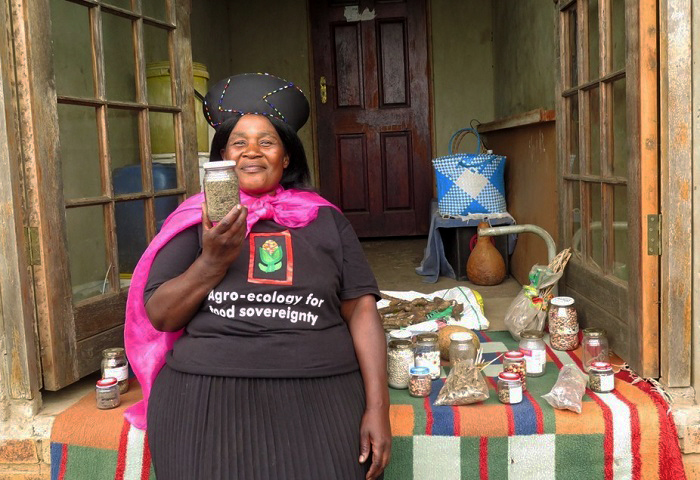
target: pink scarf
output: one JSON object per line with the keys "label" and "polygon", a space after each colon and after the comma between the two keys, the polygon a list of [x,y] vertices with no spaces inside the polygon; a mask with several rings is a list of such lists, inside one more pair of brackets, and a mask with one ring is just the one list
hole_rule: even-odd
{"label": "pink scarf", "polygon": [[[125,417],[135,427],[145,430],[147,425],[146,416],[149,395],[156,377],[165,363],[165,355],[184,331],[162,332],[155,330],[148,319],[144,304],[144,292],[153,261],[160,249],[179,233],[188,228],[201,222],[201,204],[205,198],[201,192],[186,200],[167,218],[159,232],[146,249],[133,272],[126,307],[126,317],[124,338],[126,351],[130,364],[142,388],[143,400],[126,409]],[[280,186],[273,194],[260,197],[253,197],[241,192],[241,203],[248,208],[246,236],[258,220],[272,219],[277,223],[290,228],[298,228],[308,225],[317,217],[318,209],[323,206],[336,207],[315,193],[293,189],[285,190]]]}

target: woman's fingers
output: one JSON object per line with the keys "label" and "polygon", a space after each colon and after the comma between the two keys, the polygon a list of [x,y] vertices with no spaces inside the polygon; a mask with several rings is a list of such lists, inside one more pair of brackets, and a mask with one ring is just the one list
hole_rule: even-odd
{"label": "woman's fingers", "polygon": [[208,217],[206,204],[204,201],[202,204],[201,202],[202,214],[202,223],[206,231],[207,230],[211,228],[212,228],[212,224]]}
{"label": "woman's fingers", "polygon": [[217,231],[217,233],[222,233],[230,229],[234,224],[241,214],[243,206],[240,204],[238,204],[229,211],[218,223],[215,228]]}

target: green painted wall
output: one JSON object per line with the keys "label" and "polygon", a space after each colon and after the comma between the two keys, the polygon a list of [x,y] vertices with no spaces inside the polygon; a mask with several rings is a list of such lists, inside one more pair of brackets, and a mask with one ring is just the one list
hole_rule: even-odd
{"label": "green painted wall", "polygon": [[537,0],[495,0],[489,3],[493,5],[494,61],[494,88],[493,105],[495,117],[501,118],[539,108],[554,109],[555,103],[555,41],[555,4],[549,1]]}
{"label": "green painted wall", "polygon": [[[434,106],[433,119],[435,155],[446,155],[450,136],[458,129],[469,126],[473,118],[483,123],[494,120],[494,82],[492,28],[493,2],[478,0],[430,0],[432,39],[433,101]],[[474,149],[475,141],[471,139],[465,139],[459,150],[470,151]]]}

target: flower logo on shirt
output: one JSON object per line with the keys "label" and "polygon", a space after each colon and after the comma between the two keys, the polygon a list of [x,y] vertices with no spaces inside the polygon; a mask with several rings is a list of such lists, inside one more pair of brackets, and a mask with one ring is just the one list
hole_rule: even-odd
{"label": "flower logo on shirt", "polygon": [[279,246],[277,242],[273,240],[266,240],[259,250],[260,260],[264,263],[259,263],[258,266],[262,272],[269,273],[277,271],[283,266],[281,261],[284,255],[283,251]]}

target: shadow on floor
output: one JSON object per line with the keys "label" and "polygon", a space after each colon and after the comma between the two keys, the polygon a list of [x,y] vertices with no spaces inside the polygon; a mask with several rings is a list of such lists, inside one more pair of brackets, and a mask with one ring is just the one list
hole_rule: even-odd
{"label": "shadow on floor", "polygon": [[425,283],[422,276],[418,275],[415,271],[422,261],[425,247],[427,243],[427,237],[414,237],[406,238],[399,238],[373,239],[362,240],[362,245],[368,260],[375,274],[380,290],[414,291],[429,294],[435,291],[460,286],[465,286],[479,292],[484,300],[485,314],[491,325],[489,330],[506,330],[503,321],[506,311],[512,300],[521,289],[521,285],[513,278],[509,276],[501,284],[494,286],[478,286],[466,281],[461,281],[441,276],[436,283]]}

